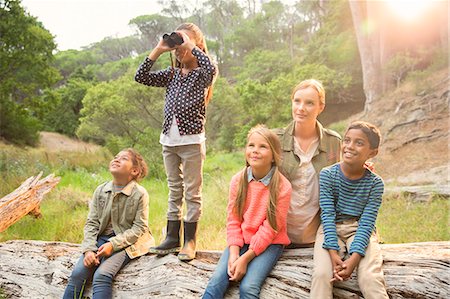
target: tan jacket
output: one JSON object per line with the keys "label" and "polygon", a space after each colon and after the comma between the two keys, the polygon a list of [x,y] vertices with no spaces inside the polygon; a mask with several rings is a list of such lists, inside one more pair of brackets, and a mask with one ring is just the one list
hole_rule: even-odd
{"label": "tan jacket", "polygon": [[[317,174],[319,174],[322,168],[333,164],[340,161],[341,138],[339,134],[329,129],[323,128],[320,122],[316,121],[319,137],[319,145],[311,161]],[[282,149],[282,163],[280,170],[286,178],[290,181],[300,164],[300,159],[294,152],[294,137],[295,121],[292,121],[285,129],[275,129],[274,131],[278,136],[280,140]]]}
{"label": "tan jacket", "polygon": [[83,253],[90,251],[98,251],[96,245],[98,236],[104,231],[110,220],[114,231],[116,235],[108,240],[113,244],[113,251],[125,249],[128,255],[132,259],[138,257],[147,253],[150,246],[154,245],[154,240],[148,228],[149,199],[147,191],[141,186],[133,180],[126,185],[120,192],[114,194],[112,181],[107,182],[97,187],[90,204],[89,214],[84,229],[84,239],[81,246]]}

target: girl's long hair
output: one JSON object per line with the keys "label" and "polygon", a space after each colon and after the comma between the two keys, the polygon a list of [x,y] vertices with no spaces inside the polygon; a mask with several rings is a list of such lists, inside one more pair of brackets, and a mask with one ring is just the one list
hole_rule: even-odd
{"label": "girl's long hair", "polygon": [[[260,134],[268,143],[273,155],[273,159],[272,166],[275,166],[275,170],[268,186],[270,193],[269,200],[267,206],[267,211],[266,216],[272,228],[277,232],[277,226],[276,213],[278,201],[280,177],[279,166],[281,162],[281,144],[276,134],[263,125],[257,125],[250,130],[247,136],[247,142],[252,134]],[[233,210],[234,213],[242,220],[246,203],[247,192],[248,188],[248,182],[247,167],[249,167],[248,161],[246,164],[246,168],[242,172],[239,182],[237,196]]]}
{"label": "girl's long hair", "polygon": [[[192,32],[195,37],[195,43],[197,47],[201,50],[209,57],[208,52],[205,36],[204,35],[198,26],[192,23],[183,23],[176,28],[177,32],[179,30],[186,30]],[[206,95],[205,98],[205,104],[208,105],[212,97],[213,93],[213,86],[217,77],[218,72],[216,68],[216,73],[211,84],[207,89]],[[181,68],[181,62],[176,59],[175,66],[179,68]]]}

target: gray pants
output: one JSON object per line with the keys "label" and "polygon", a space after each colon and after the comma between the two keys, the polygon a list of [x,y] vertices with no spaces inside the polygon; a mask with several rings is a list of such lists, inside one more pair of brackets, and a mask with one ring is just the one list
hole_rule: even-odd
{"label": "gray pants", "polygon": [[189,222],[197,222],[201,214],[201,205],[203,173],[202,171],[206,153],[205,143],[198,144],[175,146],[163,146],[163,155],[169,190],[167,219],[173,221],[182,219],[182,212],[183,196],[186,201],[187,212],[184,221]]}

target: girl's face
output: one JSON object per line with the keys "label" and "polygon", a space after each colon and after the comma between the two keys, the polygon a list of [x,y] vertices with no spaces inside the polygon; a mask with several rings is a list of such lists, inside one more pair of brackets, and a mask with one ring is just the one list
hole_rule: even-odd
{"label": "girl's face", "polygon": [[272,163],[274,159],[272,151],[269,144],[263,136],[257,133],[254,133],[249,136],[248,141],[246,147],[246,159],[249,165],[255,170],[266,171],[268,172],[272,166]]}
{"label": "girl's face", "polygon": [[[184,47],[177,47],[175,50],[175,55],[177,60],[182,64],[189,64],[196,59],[189,50]],[[178,30],[185,33],[194,44],[196,43],[195,41],[195,37],[194,33],[188,30]]]}
{"label": "girl's face", "polygon": [[344,138],[342,148],[342,152],[343,162],[352,165],[363,165],[369,159],[373,157],[377,154],[377,149],[371,149],[368,137],[362,130],[358,129],[351,129],[346,132]]}
{"label": "girl's face", "polygon": [[114,178],[122,178],[120,179],[129,178],[129,181],[130,180],[137,175],[138,171],[136,167],[134,167],[131,154],[127,151],[121,151],[112,159],[109,165],[109,170],[111,174],[112,174]]}
{"label": "girl's face", "polygon": [[300,89],[295,92],[294,97],[292,101],[292,116],[295,121],[300,124],[310,123],[311,124],[315,123],[318,115],[323,111],[325,105],[322,103],[320,101],[318,92],[312,87],[308,87],[304,89]]}

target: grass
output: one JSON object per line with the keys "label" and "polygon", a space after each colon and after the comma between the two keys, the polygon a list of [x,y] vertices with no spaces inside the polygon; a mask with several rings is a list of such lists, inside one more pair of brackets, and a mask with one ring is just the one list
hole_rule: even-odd
{"label": "grass", "polygon": [[400,195],[384,198],[377,221],[377,226],[381,236],[381,240],[385,243],[403,243],[433,241],[446,241],[450,240],[449,222],[449,212],[450,204],[448,200],[437,197],[427,202],[414,202],[407,197]]}
{"label": "grass", "polygon": [[[43,218],[37,219],[28,216],[24,217],[0,235],[0,242],[15,239],[29,239],[62,241],[80,243],[83,237],[83,228],[88,212],[88,202],[97,185],[111,179],[109,172],[105,169],[106,161],[100,167],[98,160],[90,160],[98,166],[76,167],[75,163],[68,168],[70,159],[62,159],[60,164],[56,163],[46,166],[62,178],[60,184],[44,198],[41,207]],[[425,203],[415,203],[406,196],[385,196],[378,218],[377,227],[384,243],[395,243],[450,240],[450,234],[448,229],[449,221],[449,204],[448,200],[437,198]],[[199,226],[198,239],[198,249],[223,250],[226,245],[226,209],[228,198],[228,188],[231,177],[244,166],[242,153],[212,153],[207,156],[204,169],[203,211]],[[147,178],[141,184],[148,190],[150,198],[149,211],[149,225],[158,245],[162,240],[162,230],[166,225],[166,217],[168,190],[166,181],[153,178]],[[36,166],[32,164],[30,173],[23,177],[27,177],[37,171]],[[10,180],[7,184],[13,184]]]}

